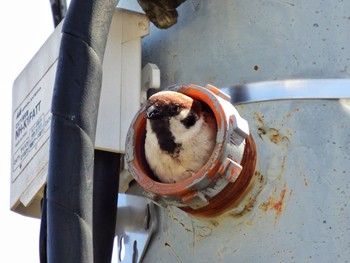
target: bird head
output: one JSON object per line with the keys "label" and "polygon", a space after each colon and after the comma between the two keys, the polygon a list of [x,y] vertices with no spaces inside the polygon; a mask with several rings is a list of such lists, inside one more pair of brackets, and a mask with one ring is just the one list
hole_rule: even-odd
{"label": "bird head", "polygon": [[146,117],[151,123],[168,122],[171,120],[173,123],[178,125],[183,128],[187,129],[195,125],[199,119],[201,115],[202,109],[202,103],[188,96],[178,92],[170,91],[163,91],[155,94],[149,98],[146,110]]}
{"label": "bird head", "polygon": [[147,120],[147,130],[150,134],[154,134],[162,150],[176,156],[182,148],[188,145],[192,145],[198,139],[198,135],[202,133],[206,133],[209,125],[212,130],[210,133],[216,134],[216,122],[208,106],[200,101],[192,98],[182,93],[171,91],[162,91],[155,94],[149,98],[145,113]]}

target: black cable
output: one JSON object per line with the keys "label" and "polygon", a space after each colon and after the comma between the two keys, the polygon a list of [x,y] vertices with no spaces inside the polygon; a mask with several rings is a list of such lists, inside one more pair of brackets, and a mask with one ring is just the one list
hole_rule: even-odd
{"label": "black cable", "polygon": [[67,7],[66,2],[65,0],[50,0],[51,9],[54,25],[54,27],[57,27],[60,22],[62,21],[65,16],[67,11]]}
{"label": "black cable", "polygon": [[40,262],[43,263],[47,263],[47,214],[46,209],[47,211],[46,192],[46,187],[45,185],[44,194],[44,195],[41,201],[41,221],[39,239],[39,252]]}
{"label": "black cable", "polygon": [[115,234],[117,211],[117,202],[119,182],[120,154],[110,152],[95,150],[94,171],[93,210],[93,237],[94,259],[94,263],[110,263],[112,259],[113,246],[114,242]]}
{"label": "black cable", "polygon": [[102,62],[111,21],[117,2],[116,0],[72,0],[63,25],[61,43],[52,102],[52,112],[47,190],[47,261],[51,263],[66,263],[93,262],[93,231],[92,227],[93,213],[93,197],[94,148],[97,118],[102,80]]}

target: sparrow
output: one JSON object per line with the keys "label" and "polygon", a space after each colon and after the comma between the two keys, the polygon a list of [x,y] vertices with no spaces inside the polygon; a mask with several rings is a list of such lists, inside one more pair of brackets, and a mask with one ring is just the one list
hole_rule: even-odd
{"label": "sparrow", "polygon": [[203,102],[199,101],[179,92],[171,91],[161,91],[151,96],[148,100],[145,111],[146,120],[145,157],[151,169],[160,182],[167,183],[176,183],[191,177],[201,169],[208,160],[212,153],[216,143],[217,126],[215,118],[209,106]]}

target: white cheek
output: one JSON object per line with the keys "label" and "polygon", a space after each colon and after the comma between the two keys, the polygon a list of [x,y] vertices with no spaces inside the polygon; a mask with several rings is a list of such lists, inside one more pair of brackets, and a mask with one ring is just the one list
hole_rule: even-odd
{"label": "white cheek", "polygon": [[171,117],[170,122],[170,129],[172,133],[175,138],[175,142],[179,143],[183,143],[193,139],[194,138],[200,133],[203,122],[203,119],[199,119],[195,124],[189,128],[187,128],[182,124],[180,120]]}
{"label": "white cheek", "polygon": [[145,153],[147,161],[150,166],[154,171],[157,165],[157,156],[161,156],[161,152],[156,134],[152,131],[151,126],[149,120],[147,120],[146,130],[145,149]]}
{"label": "white cheek", "polygon": [[147,119],[146,128],[146,136],[148,137],[157,138],[155,132],[153,132],[153,128],[152,130],[150,120]]}
{"label": "white cheek", "polygon": [[151,121],[147,120],[146,129],[146,137],[145,146],[145,150],[149,152],[154,152],[159,149],[156,148],[159,148],[158,140],[155,133],[153,132],[151,128],[150,122]]}
{"label": "white cheek", "polygon": [[190,112],[190,110],[188,109],[184,109],[182,110],[181,110],[179,114],[175,117],[175,119],[180,120],[181,120],[185,119]]}

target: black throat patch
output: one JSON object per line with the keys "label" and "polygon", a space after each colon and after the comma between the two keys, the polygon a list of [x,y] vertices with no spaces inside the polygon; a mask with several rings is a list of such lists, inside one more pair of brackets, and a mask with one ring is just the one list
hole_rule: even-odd
{"label": "black throat patch", "polygon": [[182,146],[180,143],[175,143],[175,138],[170,130],[170,126],[169,119],[163,119],[159,120],[152,120],[150,121],[152,129],[155,133],[161,150],[165,151],[167,153],[173,157],[177,157],[178,156]]}

